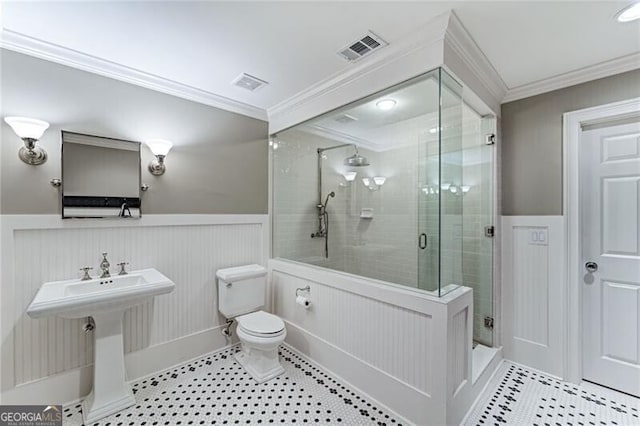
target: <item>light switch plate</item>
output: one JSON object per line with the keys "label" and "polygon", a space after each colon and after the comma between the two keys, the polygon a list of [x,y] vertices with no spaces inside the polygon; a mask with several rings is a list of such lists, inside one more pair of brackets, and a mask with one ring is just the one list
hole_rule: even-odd
{"label": "light switch plate", "polygon": [[536,245],[548,245],[548,230],[545,228],[530,228],[529,231],[529,244]]}

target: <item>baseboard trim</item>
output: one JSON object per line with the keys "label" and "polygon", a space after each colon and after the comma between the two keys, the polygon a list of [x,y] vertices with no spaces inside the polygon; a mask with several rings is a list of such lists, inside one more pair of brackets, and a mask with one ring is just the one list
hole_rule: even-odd
{"label": "baseboard trim", "polygon": [[[425,424],[431,412],[436,418],[443,408],[437,406],[444,403],[417,389],[378,369],[324,340],[290,322],[285,320],[287,331],[286,344],[311,361],[330,372],[395,414],[409,424]],[[363,389],[369,390],[364,393]]]}
{"label": "baseboard trim", "polygon": [[[224,349],[236,343],[236,339],[229,341],[220,333],[223,326],[218,326],[161,344],[153,346],[134,352],[125,355],[125,365],[128,381],[137,380],[175,367],[191,360],[199,358],[206,354]],[[93,365],[86,366],[34,381],[22,384],[2,394],[0,400],[2,404],[64,404],[84,398],[91,391],[93,376]]]}
{"label": "baseboard trim", "polygon": [[464,425],[475,408],[481,398],[484,394],[492,380],[497,373],[499,368],[505,360],[502,356],[502,348],[499,348],[498,352],[480,375],[477,380],[473,385],[473,393],[475,397],[471,405],[462,419],[460,424]]}

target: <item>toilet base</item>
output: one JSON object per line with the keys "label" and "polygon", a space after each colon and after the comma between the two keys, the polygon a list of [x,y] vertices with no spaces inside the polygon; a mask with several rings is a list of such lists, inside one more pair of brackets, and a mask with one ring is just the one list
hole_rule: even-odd
{"label": "toilet base", "polygon": [[243,347],[241,351],[236,353],[234,357],[245,370],[257,383],[263,383],[281,374],[286,370],[279,364],[278,348],[268,351],[259,351],[255,349]]}

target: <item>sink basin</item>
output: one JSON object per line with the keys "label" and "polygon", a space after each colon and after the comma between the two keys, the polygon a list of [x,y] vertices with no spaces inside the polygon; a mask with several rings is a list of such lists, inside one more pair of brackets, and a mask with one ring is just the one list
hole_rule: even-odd
{"label": "sink basin", "polygon": [[82,412],[85,425],[89,424],[122,410],[135,404],[135,398],[126,380],[123,337],[123,322],[124,312],[131,307],[151,299],[155,296],[171,292],[176,287],[173,282],[155,269],[149,268],[107,278],[99,278],[83,281],[77,279],[44,283],[27,309],[28,315],[33,318],[56,316],[70,319],[86,317],[92,317],[95,323],[94,336],[94,350],[93,387],[89,395],[82,401]]}
{"label": "sink basin", "polygon": [[125,309],[141,303],[151,297],[173,291],[175,284],[157,270],[151,268],[132,272],[127,275],[118,275],[107,278],[95,278],[91,280],[83,281],[77,279],[44,283],[27,309],[28,316],[36,318],[53,315],[69,319],[93,316],[97,313]]}

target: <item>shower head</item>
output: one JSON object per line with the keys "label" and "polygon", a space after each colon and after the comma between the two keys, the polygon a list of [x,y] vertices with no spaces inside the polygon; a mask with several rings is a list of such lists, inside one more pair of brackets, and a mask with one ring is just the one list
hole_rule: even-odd
{"label": "shower head", "polygon": [[328,193],[323,207],[326,208],[328,201],[330,197],[333,198],[335,197],[335,192],[331,191],[332,192]]}
{"label": "shower head", "polygon": [[344,165],[354,167],[358,167],[369,166],[370,164],[367,158],[360,155],[356,153],[356,154],[353,155],[349,157],[344,160]]}
{"label": "shower head", "polygon": [[355,154],[351,156],[346,158],[344,161],[344,165],[348,166],[355,167],[369,166],[370,164],[367,158],[359,154],[357,148],[354,144]]}

